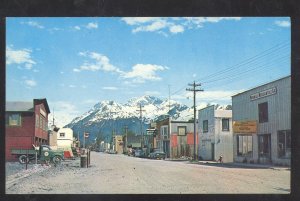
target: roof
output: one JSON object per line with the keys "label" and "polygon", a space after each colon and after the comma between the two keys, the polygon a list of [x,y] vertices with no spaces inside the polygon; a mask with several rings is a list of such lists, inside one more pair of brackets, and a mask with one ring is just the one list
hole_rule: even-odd
{"label": "roof", "polygon": [[290,75],[283,77],[272,81],[258,86],[252,88],[242,92],[236,94],[231,97],[234,97],[250,91],[266,85],[276,82],[280,80],[286,79],[287,78],[291,78],[291,75]]}
{"label": "roof", "polygon": [[50,110],[46,99],[45,98],[43,99],[33,99],[33,102],[26,101],[28,102],[22,101],[10,101],[6,102],[6,106],[5,107],[6,111],[11,112],[34,112],[34,105],[43,103],[45,107],[47,113],[50,113]]}
{"label": "roof", "polygon": [[34,111],[33,102],[23,102],[18,101],[14,102],[6,102],[6,111],[19,112],[32,112]]}

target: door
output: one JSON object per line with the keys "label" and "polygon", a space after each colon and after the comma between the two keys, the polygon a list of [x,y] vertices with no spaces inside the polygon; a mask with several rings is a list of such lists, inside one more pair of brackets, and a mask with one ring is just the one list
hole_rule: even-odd
{"label": "door", "polygon": [[259,162],[262,163],[270,163],[271,161],[271,134],[262,134],[258,135],[258,150]]}
{"label": "door", "polygon": [[215,156],[214,158],[215,152],[215,144],[213,143],[211,143],[211,159],[214,160],[215,160]]}

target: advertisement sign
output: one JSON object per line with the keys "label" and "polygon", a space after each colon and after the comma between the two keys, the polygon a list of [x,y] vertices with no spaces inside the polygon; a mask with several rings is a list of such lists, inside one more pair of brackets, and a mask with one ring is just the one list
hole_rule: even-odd
{"label": "advertisement sign", "polygon": [[257,122],[255,121],[234,121],[233,124],[233,132],[236,133],[242,133],[240,134],[245,133],[247,134],[252,133],[257,133]]}
{"label": "advertisement sign", "polygon": [[268,96],[273,95],[277,93],[277,88],[275,87],[268,89],[254,94],[250,95],[250,99],[251,101],[261,98]]}

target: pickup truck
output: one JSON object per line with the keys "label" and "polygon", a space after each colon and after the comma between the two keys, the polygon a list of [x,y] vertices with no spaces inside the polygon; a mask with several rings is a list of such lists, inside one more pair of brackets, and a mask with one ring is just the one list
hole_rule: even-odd
{"label": "pickup truck", "polygon": [[[50,149],[52,148],[47,145],[41,145],[38,147],[37,147],[33,145],[33,149],[25,150],[27,149],[11,149],[11,154],[16,155],[16,157],[18,157],[19,162],[22,164],[26,163],[26,159],[28,164],[28,162],[34,160],[38,159],[36,160],[47,162],[54,162],[52,163],[57,164],[61,163],[62,160],[64,160],[64,151],[60,150],[56,150]],[[27,156],[28,154],[28,158]]]}

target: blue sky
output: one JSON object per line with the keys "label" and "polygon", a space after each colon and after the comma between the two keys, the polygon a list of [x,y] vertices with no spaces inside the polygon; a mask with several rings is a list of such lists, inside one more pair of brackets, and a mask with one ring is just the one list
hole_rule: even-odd
{"label": "blue sky", "polygon": [[201,17],[151,18],[147,17],[141,18],[52,18],[48,17],[40,18],[29,18],[7,18],[6,25],[6,101],[31,101],[35,98],[47,98],[50,110],[54,112],[58,125],[63,125],[90,109],[98,102],[105,100],[112,100],[122,103],[127,102],[130,98],[145,95],[153,95],[163,99],[168,99],[170,85],[171,98],[191,106],[192,102],[192,94],[186,90],[194,80],[202,85],[203,92],[197,93],[197,101],[198,109],[209,102],[214,103],[226,104],[231,103],[231,96],[237,93],[290,74],[290,44],[291,40],[290,17],[241,17],[227,18],[217,17],[213,18]]}

